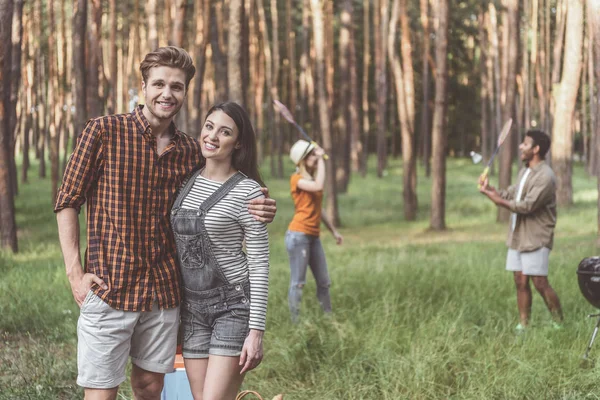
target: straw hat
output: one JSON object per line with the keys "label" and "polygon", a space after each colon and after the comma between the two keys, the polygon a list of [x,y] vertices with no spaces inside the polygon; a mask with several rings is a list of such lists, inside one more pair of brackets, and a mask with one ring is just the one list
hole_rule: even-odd
{"label": "straw hat", "polygon": [[290,157],[293,162],[297,165],[315,148],[314,144],[305,140],[299,140],[290,148]]}

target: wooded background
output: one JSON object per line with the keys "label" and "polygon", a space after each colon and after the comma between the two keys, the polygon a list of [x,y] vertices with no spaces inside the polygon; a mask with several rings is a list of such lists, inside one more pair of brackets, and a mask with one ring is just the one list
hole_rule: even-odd
{"label": "wooded background", "polygon": [[[345,192],[352,174],[367,174],[367,156],[377,156],[376,177],[384,176],[388,157],[403,157],[403,215],[408,221],[417,218],[417,162],[422,163],[425,177],[431,177],[430,228],[445,230],[446,156],[461,157],[475,149],[487,160],[495,148],[498,133],[508,117],[514,120],[512,132],[503,147],[496,168],[501,188],[510,185],[521,139],[528,128],[544,129],[552,138],[550,162],[557,176],[559,205],[568,207],[573,201],[571,174],[574,160],[584,162],[590,176],[600,175],[600,126],[597,83],[600,79],[600,0],[503,0],[499,1],[399,0],[147,0],[70,0],[0,0],[0,246],[16,252],[18,247],[14,205],[20,184],[26,184],[30,172],[51,179],[54,198],[66,160],[87,119],[104,114],[129,112],[141,99],[140,61],[147,52],[166,44],[184,47],[193,58],[198,72],[191,84],[185,104],[175,120],[179,128],[193,136],[199,134],[206,109],[216,101],[237,100],[249,111],[258,135],[260,161],[269,160],[272,177],[282,177],[289,146],[300,137],[295,130],[275,112],[271,100],[278,99],[288,106],[297,120],[329,153],[326,209],[338,225],[337,194]],[[38,171],[31,171],[30,156],[38,159]],[[509,215],[499,211],[498,220],[505,221]]]}

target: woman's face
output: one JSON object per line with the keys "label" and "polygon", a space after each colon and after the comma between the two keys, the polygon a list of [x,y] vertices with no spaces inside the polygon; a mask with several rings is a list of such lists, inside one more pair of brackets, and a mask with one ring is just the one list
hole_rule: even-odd
{"label": "woman's face", "polygon": [[207,117],[201,132],[200,139],[202,155],[207,159],[224,160],[228,159],[231,160],[234,150],[240,148],[239,137],[239,131],[233,119],[221,110],[216,110]]}
{"label": "woman's face", "polygon": [[305,164],[307,168],[307,169],[314,170],[317,166],[318,157],[315,155],[314,148],[305,158]]}

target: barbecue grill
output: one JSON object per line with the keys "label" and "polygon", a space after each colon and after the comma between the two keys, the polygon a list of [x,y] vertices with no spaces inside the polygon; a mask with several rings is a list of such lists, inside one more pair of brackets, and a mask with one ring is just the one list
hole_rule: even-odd
{"label": "barbecue grill", "polygon": [[[596,308],[600,308],[600,257],[589,257],[583,259],[580,263],[577,270],[579,287],[584,297]],[[592,318],[597,316],[598,319],[585,353],[582,359],[587,359],[591,348],[600,327],[600,313],[596,314],[589,314],[588,317]]]}

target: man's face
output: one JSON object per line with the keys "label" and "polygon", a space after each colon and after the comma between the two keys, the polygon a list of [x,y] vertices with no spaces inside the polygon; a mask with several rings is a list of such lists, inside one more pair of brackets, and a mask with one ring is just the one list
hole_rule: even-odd
{"label": "man's face", "polygon": [[185,72],[181,69],[164,66],[150,68],[148,76],[147,82],[142,82],[142,86],[145,102],[145,106],[150,113],[159,121],[170,120],[175,116],[182,106],[186,95],[185,80]]}
{"label": "man's face", "polygon": [[534,155],[539,152],[539,146],[535,145],[532,138],[528,136],[525,136],[524,140],[519,146],[520,153],[520,157],[523,162],[527,163],[533,159]]}

